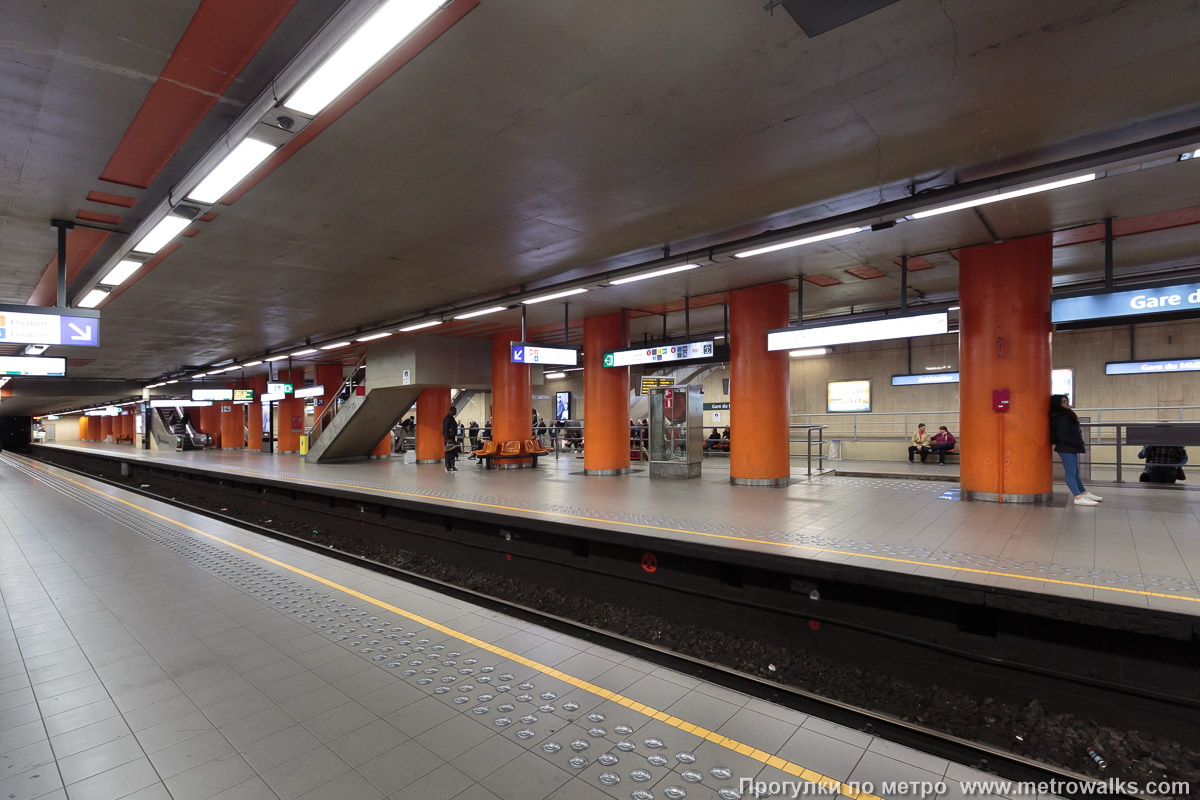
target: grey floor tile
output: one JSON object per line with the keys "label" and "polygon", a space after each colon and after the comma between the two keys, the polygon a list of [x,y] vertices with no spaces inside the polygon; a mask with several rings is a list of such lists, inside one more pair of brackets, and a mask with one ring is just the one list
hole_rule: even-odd
{"label": "grey floor tile", "polygon": [[321,747],[320,740],[297,723],[290,727],[261,739],[240,749],[243,757],[256,771],[262,774],[307,753],[314,751]]}
{"label": "grey floor tile", "polygon": [[160,783],[159,779],[148,760],[138,759],[121,765],[68,786],[68,793],[72,800],[117,800],[142,789]]}
{"label": "grey floor tile", "polygon": [[524,800],[531,797],[545,798],[571,779],[571,775],[533,753],[525,753],[482,779],[480,783],[503,800]]}
{"label": "grey floor tile", "polygon": [[138,759],[143,759],[145,754],[135,738],[131,736],[124,736],[68,756],[58,758],[57,763],[64,783],[69,786],[85,779]]}
{"label": "grey floor tile", "polygon": [[344,775],[352,774],[349,766],[328,749],[322,747],[293,759],[262,774],[263,780],[283,799],[297,798]]}
{"label": "grey floor tile", "polygon": [[802,726],[777,752],[778,756],[828,777],[841,781],[847,780],[863,755],[865,749],[818,733]]}
{"label": "grey floor tile", "polygon": [[203,800],[255,777],[254,770],[239,756],[235,753],[206,762],[165,780],[167,786],[174,800]]}
{"label": "grey floor tile", "polygon": [[440,701],[431,697],[427,697],[386,716],[384,719],[403,733],[411,737],[415,737],[457,715],[457,711]]}
{"label": "grey floor tile", "polygon": [[142,707],[128,711],[122,713],[132,730],[137,732],[160,725],[183,716],[195,713],[198,709],[185,695],[177,694]]}
{"label": "grey floor tile", "polygon": [[24,773],[38,767],[55,762],[55,754],[48,740],[42,740],[4,751],[0,756],[0,780],[12,775]]}
{"label": "grey floor tile", "polygon": [[211,730],[171,746],[156,751],[149,755],[149,759],[161,777],[165,779],[217,758],[230,755],[236,752],[227,740],[216,730]]}
{"label": "grey floor tile", "polygon": [[325,743],[361,728],[372,721],[379,720],[378,716],[352,700],[316,716],[304,720],[304,726]]}
{"label": "grey floor tile", "polygon": [[199,711],[194,711],[158,724],[135,732],[135,735],[147,753],[151,753],[189,739],[213,729],[212,723]]}
{"label": "grey floor tile", "polygon": [[415,741],[410,741],[359,766],[357,771],[387,796],[400,790],[441,766],[445,762]]}
{"label": "grey floor tile", "polygon": [[0,780],[0,797],[25,798],[38,798],[64,786],[56,769],[38,766],[17,774],[11,775],[5,774]]}
{"label": "grey floor tile", "polygon": [[[329,782],[312,790],[301,796],[299,800],[346,800],[351,797],[355,800],[379,800],[385,796],[368,781],[356,772],[351,771],[343,774]],[[444,795],[427,795],[424,800],[431,800],[435,797],[444,797]]]}
{"label": "grey floor tile", "polygon": [[210,800],[275,800],[278,796],[258,775],[234,786],[224,790],[212,796]]}
{"label": "grey floor tile", "polygon": [[428,800],[428,798],[455,798],[476,783],[472,778],[448,764],[437,769],[391,795],[392,800]]}
{"label": "grey floor tile", "polygon": [[327,745],[350,765],[356,767],[382,754],[392,750],[407,741],[408,737],[383,720],[377,720],[331,741]]}
{"label": "grey floor tile", "polygon": [[419,740],[422,745],[444,760],[451,761],[491,737],[497,735],[489,726],[482,724],[470,715],[460,714],[420,735]]}
{"label": "grey floor tile", "polygon": [[111,700],[107,698],[85,706],[54,715],[45,715],[44,720],[46,731],[52,738],[81,727],[119,715],[117,708]]}
{"label": "grey floor tile", "polygon": [[296,725],[296,720],[278,708],[268,708],[224,725],[220,729],[223,736],[235,747],[240,748]]}

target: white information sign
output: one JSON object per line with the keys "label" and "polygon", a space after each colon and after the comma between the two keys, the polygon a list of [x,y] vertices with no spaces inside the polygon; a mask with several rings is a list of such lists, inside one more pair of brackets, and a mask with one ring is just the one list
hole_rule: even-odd
{"label": "white information sign", "polygon": [[568,348],[550,347],[536,344],[521,342],[512,342],[511,347],[511,363],[540,364],[558,366],[578,366],[578,350]]}
{"label": "white information sign", "polygon": [[714,353],[714,343],[711,340],[609,352],[604,353],[603,367],[619,367],[633,365],[686,360],[712,357]]}
{"label": "white information sign", "polygon": [[0,356],[0,375],[19,376],[37,376],[60,377],[65,376],[66,368],[66,359],[59,357]]}
{"label": "white information sign", "polygon": [[324,385],[317,385],[300,389],[296,389],[293,394],[295,398],[321,397],[324,393]]}
{"label": "white information sign", "polygon": [[941,313],[889,318],[853,323],[847,323],[824,326],[774,330],[768,332],[767,351],[788,350],[829,346],[839,344],[875,341],[943,334],[948,331],[948,313]]}
{"label": "white information sign", "polygon": [[3,310],[0,314],[0,344],[30,343],[35,344],[98,346],[99,319],[91,317],[64,316],[50,313],[45,314],[14,312]]}

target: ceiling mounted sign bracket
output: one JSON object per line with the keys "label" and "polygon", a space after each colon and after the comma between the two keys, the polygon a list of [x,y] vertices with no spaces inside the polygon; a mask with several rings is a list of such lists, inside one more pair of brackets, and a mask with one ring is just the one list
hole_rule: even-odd
{"label": "ceiling mounted sign bracket", "polygon": [[67,289],[66,268],[66,234],[74,228],[74,222],[52,218],[51,225],[57,232],[57,291],[56,308],[67,308],[66,293]]}

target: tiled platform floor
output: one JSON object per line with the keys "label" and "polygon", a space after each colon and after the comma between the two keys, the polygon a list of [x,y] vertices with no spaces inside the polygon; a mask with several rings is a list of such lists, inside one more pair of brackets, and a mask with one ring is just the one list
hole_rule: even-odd
{"label": "tiled platform floor", "polygon": [[[583,476],[581,458],[548,459],[535,469],[484,471],[463,460],[457,473],[447,474],[440,465],[417,465],[407,456],[336,465],[309,464],[296,455],[268,455],[247,451],[138,451],[128,445],[56,444],[61,448],[110,453],[141,460],[175,462],[232,474],[262,474],[307,483],[330,484],[450,505],[482,506],[512,515],[566,518],[599,528],[618,528],[666,538],[687,539],[922,575],[1200,615],[1200,493],[1138,486],[1104,489],[1105,503],[1092,509],[1072,506],[1065,488],[1057,485],[1053,507],[959,502],[957,482],[795,474],[788,488],[736,487],[728,483],[728,459],[707,458],[702,478],[688,481],[650,480],[644,468],[636,465],[631,475],[600,478]],[[917,465],[913,472],[937,471],[937,464]]]}
{"label": "tiled platform floor", "polygon": [[[781,781],[801,767],[838,781],[948,781],[947,798],[962,796],[955,779],[983,779],[973,770],[666,670],[615,652],[57,470],[35,470],[5,456],[0,468],[0,798],[250,799],[265,798],[411,798],[423,800],[590,800],[682,797],[712,800],[746,776]],[[748,758],[723,736],[759,749]],[[649,718],[653,708],[670,713],[669,721]],[[702,739],[693,725],[715,733]]]}

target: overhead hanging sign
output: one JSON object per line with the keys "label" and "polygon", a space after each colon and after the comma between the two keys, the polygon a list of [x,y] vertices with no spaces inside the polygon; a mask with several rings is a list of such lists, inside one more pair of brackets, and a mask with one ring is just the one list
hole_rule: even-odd
{"label": "overhead hanging sign", "polygon": [[1200,359],[1184,359],[1178,360],[1139,361],[1125,362],[1108,362],[1105,366],[1105,374],[1110,375],[1141,374],[1156,374],[1180,372],[1200,371]]}
{"label": "overhead hanging sign", "polygon": [[51,313],[32,313],[8,310],[14,308],[28,308],[20,306],[4,305],[0,307],[0,344],[21,343],[57,345],[98,346],[99,318],[91,316],[68,316]]}
{"label": "overhead hanging sign", "polygon": [[231,388],[225,388],[221,389],[191,389],[191,396],[192,400],[201,401],[229,401],[233,399],[233,394],[234,390]]}
{"label": "overhead hanging sign", "polygon": [[1148,289],[1132,290],[1058,299],[1051,299],[1051,323],[1062,323],[1120,317],[1153,317],[1157,315],[1191,310],[1200,311],[1200,284],[1193,283]]}
{"label": "overhead hanging sign", "polygon": [[159,399],[150,401],[151,408],[169,408],[192,407],[208,407],[212,406],[212,401],[206,401],[184,400],[176,399]]}
{"label": "overhead hanging sign", "polygon": [[66,375],[66,358],[56,357],[15,356],[2,356],[0,360],[0,375],[15,376],[61,377]]}
{"label": "overhead hanging sign", "polygon": [[273,402],[280,401],[285,399],[285,394],[281,392],[266,392],[259,397],[262,402]]}
{"label": "overhead hanging sign", "polygon": [[577,366],[579,361],[579,353],[577,349],[572,348],[549,346],[526,342],[511,342],[511,363],[539,364],[557,366]]}
{"label": "overhead hanging sign", "polygon": [[901,375],[892,375],[891,384],[895,386],[939,384],[952,383],[958,383],[960,379],[959,372],[944,372],[940,373],[928,373]]}
{"label": "overhead hanging sign", "polygon": [[604,367],[615,367],[706,358],[711,358],[714,354],[714,342],[709,340],[686,343],[606,352],[603,361]]}
{"label": "overhead hanging sign", "polygon": [[292,383],[272,382],[267,383],[267,392],[271,394],[285,394],[292,393],[293,389]]}
{"label": "overhead hanging sign", "polygon": [[293,394],[295,398],[321,397],[324,393],[324,385],[317,385],[300,389],[296,389]]}
{"label": "overhead hanging sign", "polygon": [[841,344],[908,338],[948,333],[948,312],[937,313],[834,324],[824,326],[780,329],[768,331],[767,350],[772,351],[819,347]]}

